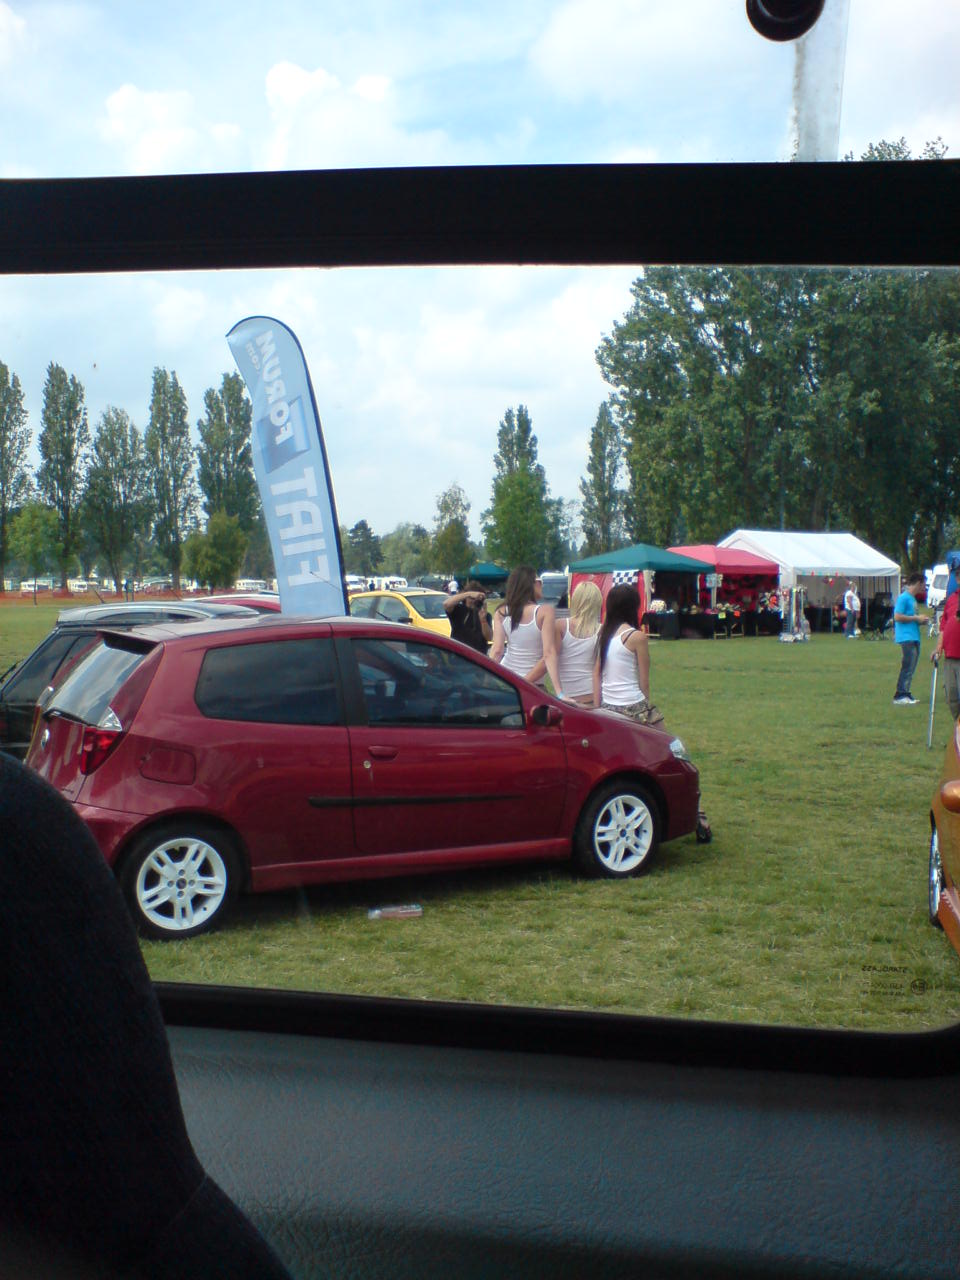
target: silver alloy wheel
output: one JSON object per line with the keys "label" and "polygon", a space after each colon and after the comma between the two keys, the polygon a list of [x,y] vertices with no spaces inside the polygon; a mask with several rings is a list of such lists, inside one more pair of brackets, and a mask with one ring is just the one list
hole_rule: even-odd
{"label": "silver alloy wheel", "polygon": [[228,876],[226,864],[217,849],[199,837],[183,836],[164,841],[149,852],[140,863],[134,884],[136,902],[145,919],[158,929],[172,934],[192,930],[208,921],[223,905],[228,889]]}
{"label": "silver alloy wheel", "polygon": [[932,924],[938,924],[938,911],[943,885],[943,874],[939,846],[938,831],[934,825],[931,835],[929,857],[928,890],[929,916]]}
{"label": "silver alloy wheel", "polygon": [[594,852],[599,862],[610,872],[620,875],[629,874],[643,863],[653,848],[655,832],[653,816],[647,804],[641,797],[625,791],[612,795],[601,807],[594,821],[591,838]]}

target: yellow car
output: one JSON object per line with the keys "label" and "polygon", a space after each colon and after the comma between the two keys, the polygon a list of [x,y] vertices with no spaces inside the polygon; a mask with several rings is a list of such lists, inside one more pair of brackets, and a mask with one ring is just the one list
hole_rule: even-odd
{"label": "yellow car", "polygon": [[407,624],[445,636],[451,636],[451,626],[443,605],[448,596],[444,592],[425,589],[409,589],[401,591],[387,590],[361,592],[350,596],[349,607],[351,616],[380,619]]}

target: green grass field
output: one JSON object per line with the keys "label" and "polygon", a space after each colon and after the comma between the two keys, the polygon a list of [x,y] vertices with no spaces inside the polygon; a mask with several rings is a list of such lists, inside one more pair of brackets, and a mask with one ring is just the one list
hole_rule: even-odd
{"label": "green grass field", "polygon": [[[648,876],[621,884],[575,880],[565,866],[510,869],[326,887],[247,899],[227,929],[189,942],[143,945],[150,971],[158,979],[530,1005],[549,1005],[725,1020],[914,1030],[955,1022],[960,1016],[960,960],[926,916],[927,816],[950,726],[946,705],[939,702],[933,751],[926,748],[931,672],[927,637],[914,684],[915,708],[891,705],[900,651],[892,642],[818,635],[807,645],[783,645],[770,638],[652,643],[652,691],[671,729],[683,737],[701,771],[704,802],[714,827],[714,843],[701,847],[691,837],[664,847]],[[44,633],[57,608],[8,605],[0,608],[0,671]],[[369,921],[367,907],[407,901],[424,906],[419,920]]]}

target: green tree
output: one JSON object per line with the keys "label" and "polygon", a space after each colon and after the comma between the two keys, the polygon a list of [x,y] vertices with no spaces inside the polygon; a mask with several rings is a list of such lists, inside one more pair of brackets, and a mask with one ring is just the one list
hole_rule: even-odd
{"label": "green tree", "polygon": [[239,374],[226,372],[222,378],[220,391],[209,388],[204,395],[204,415],[198,422],[200,443],[197,449],[198,485],[204,497],[204,509],[208,517],[218,510],[238,517],[242,528],[249,533],[253,530],[261,506],[252,464],[251,441],[252,407]]}
{"label": "green tree", "polygon": [[235,582],[247,546],[248,536],[241,526],[239,517],[216,511],[210,518],[205,533],[195,530],[188,534],[183,545],[183,565],[185,573],[209,588],[230,589]]}
{"label": "green tree", "polygon": [[60,524],[56,509],[39,502],[31,501],[25,504],[22,509],[13,519],[11,525],[10,540],[12,553],[27,569],[34,582],[34,605],[37,601],[36,584],[37,577],[58,561],[60,550]]}
{"label": "green tree", "polygon": [[37,487],[40,494],[57,513],[59,528],[57,558],[61,588],[65,589],[69,570],[80,534],[78,512],[82,497],[86,451],[90,438],[82,384],[59,365],[51,362],[48,367],[43,390],[42,425],[38,441],[41,463],[37,473]]}
{"label": "green tree", "polygon": [[549,562],[555,546],[562,539],[559,527],[563,507],[550,499],[544,470],[537,457],[538,445],[528,410],[521,404],[516,411],[508,409],[499,425],[491,506],[483,513],[482,523],[488,554],[508,565],[527,563],[540,567]]}
{"label": "green tree", "polygon": [[584,555],[594,555],[620,546],[623,540],[623,496],[619,483],[623,449],[621,436],[608,404],[604,403],[599,408],[595,424],[591,432],[586,476],[579,481],[582,500],[581,519],[584,536]]}
{"label": "green tree", "polygon": [[179,591],[182,545],[195,506],[194,459],[189,430],[186,397],[175,374],[158,367],[154,369],[150,409],[150,422],[145,434],[145,445],[148,461],[148,470],[155,501],[154,536],[166,566],[172,574],[174,590]]}
{"label": "green tree", "polygon": [[431,569],[432,558],[430,533],[421,525],[407,522],[399,525],[391,532],[381,537],[381,549],[384,565],[388,572],[393,572],[410,580],[423,575]]}
{"label": "green tree", "polygon": [[277,576],[262,506],[260,506],[253,526],[249,532],[249,540],[241,569],[241,576],[264,579],[269,582]]}
{"label": "green tree", "polygon": [[470,505],[462,488],[457,484],[452,484],[438,496],[432,547],[432,561],[434,569],[439,573],[460,577],[464,575],[472,559],[472,545],[470,541],[468,520]]}
{"label": "green tree", "polygon": [[20,381],[16,374],[11,375],[7,366],[0,361],[0,593],[3,589],[12,519],[30,495],[31,483],[27,462],[30,434]]}
{"label": "green tree", "polygon": [[118,593],[122,590],[125,564],[131,561],[135,540],[148,534],[153,512],[153,505],[144,446],[139,432],[125,411],[109,406],[102,414],[96,430],[86,476],[86,485],[83,502],[83,522],[97,551],[103,555]]}
{"label": "green tree", "polygon": [[379,537],[373,533],[365,519],[361,519],[350,530],[343,548],[346,562],[345,571],[368,577],[373,575],[382,562],[382,554]]}

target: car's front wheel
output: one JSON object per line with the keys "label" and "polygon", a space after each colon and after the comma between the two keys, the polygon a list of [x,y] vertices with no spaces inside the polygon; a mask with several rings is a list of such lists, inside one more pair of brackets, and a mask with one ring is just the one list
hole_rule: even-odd
{"label": "car's front wheel", "polygon": [[637,784],[624,782],[611,784],[601,789],[589,802],[581,815],[574,841],[574,857],[580,872],[593,877],[621,878],[644,873],[652,862],[659,840],[659,815],[655,804],[645,788]]}
{"label": "car's front wheel", "polygon": [[928,904],[930,923],[938,927],[942,927],[937,916],[943,887],[943,873],[939,847],[938,831],[934,824],[931,834],[929,853],[928,876]]}
{"label": "car's front wheel", "polygon": [[188,938],[219,926],[227,914],[238,889],[238,860],[232,841],[225,833],[200,823],[184,823],[154,830],[139,840],[122,866],[121,885],[139,931],[146,936],[159,939]]}

